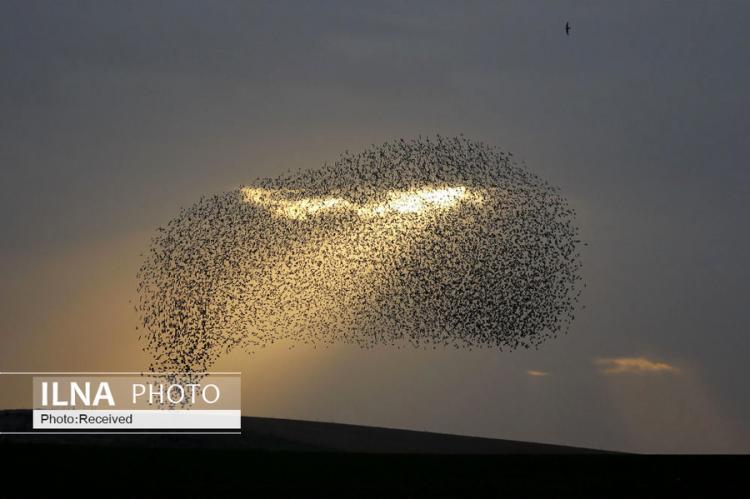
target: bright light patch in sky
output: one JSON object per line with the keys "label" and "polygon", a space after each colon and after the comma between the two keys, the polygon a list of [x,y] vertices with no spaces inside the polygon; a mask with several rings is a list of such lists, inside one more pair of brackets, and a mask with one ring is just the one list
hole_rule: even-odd
{"label": "bright light patch in sky", "polygon": [[327,212],[351,211],[364,218],[396,214],[420,213],[437,209],[451,209],[461,202],[482,203],[483,195],[477,191],[468,189],[463,185],[453,187],[428,187],[405,191],[389,191],[386,202],[377,202],[362,204],[353,203],[341,197],[309,197],[298,199],[290,199],[296,192],[288,190],[275,190],[252,187],[246,187],[241,190],[245,202],[256,204],[272,211],[275,215],[297,220],[303,220]]}
{"label": "bright light patch in sky", "polygon": [[602,372],[606,374],[621,374],[630,373],[637,374],[666,372],[675,373],[679,371],[677,368],[667,363],[658,361],[652,361],[643,357],[624,357],[620,358],[601,358],[596,360],[595,364],[602,367]]}

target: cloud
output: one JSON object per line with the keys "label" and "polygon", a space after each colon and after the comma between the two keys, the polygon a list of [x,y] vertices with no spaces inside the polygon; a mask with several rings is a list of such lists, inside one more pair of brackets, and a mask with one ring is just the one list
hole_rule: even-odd
{"label": "cloud", "polygon": [[662,373],[667,372],[676,373],[680,371],[677,368],[667,363],[658,361],[653,361],[643,357],[621,357],[617,358],[598,358],[593,362],[601,367],[600,371],[606,374],[629,374]]}
{"label": "cloud", "polygon": [[550,374],[548,372],[535,370],[528,370],[527,373],[529,376],[536,377],[542,377],[547,376]]}

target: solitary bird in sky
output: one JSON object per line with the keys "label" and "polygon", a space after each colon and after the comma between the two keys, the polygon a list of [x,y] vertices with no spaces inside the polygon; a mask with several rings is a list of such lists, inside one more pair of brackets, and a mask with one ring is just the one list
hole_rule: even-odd
{"label": "solitary bird in sky", "polygon": [[570,36],[569,35],[571,28],[569,22],[566,22],[565,27],[565,29],[566,35]]}

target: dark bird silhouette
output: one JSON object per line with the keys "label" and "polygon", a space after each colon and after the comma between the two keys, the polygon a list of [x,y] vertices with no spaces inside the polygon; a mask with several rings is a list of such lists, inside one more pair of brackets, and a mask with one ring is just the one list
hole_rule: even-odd
{"label": "dark bird silhouette", "polygon": [[568,22],[566,22],[565,27],[565,34],[569,36],[571,28],[570,23]]}

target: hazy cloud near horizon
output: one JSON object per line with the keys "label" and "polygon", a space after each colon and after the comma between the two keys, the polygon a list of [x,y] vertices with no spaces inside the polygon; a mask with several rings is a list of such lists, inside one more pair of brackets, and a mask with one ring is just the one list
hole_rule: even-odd
{"label": "hazy cloud near horizon", "polygon": [[679,373],[679,369],[667,363],[658,361],[654,361],[641,357],[624,357],[622,358],[604,358],[596,359],[594,363],[599,366],[601,366],[600,371],[605,374],[623,374],[632,373],[636,374],[669,372],[667,373]]}
{"label": "hazy cloud near horizon", "polygon": [[[374,3],[126,2],[60,2],[8,1],[0,3],[0,273],[0,370],[136,370],[145,367],[131,312],[137,269],[151,231],[204,194],[220,192],[259,177],[333,161],[340,152],[399,137],[464,134],[510,150],[531,169],[560,187],[577,209],[584,241],[585,304],[569,334],[535,352],[365,351],[338,346],[324,351],[278,345],[252,358],[231,355],[221,367],[242,369],[246,413],[404,427],[628,450],[653,451],[750,451],[750,406],[746,304],[750,291],[750,234],[745,230],[749,195],[750,76],[746,2],[580,2]],[[598,371],[643,372],[649,376],[597,375]],[[553,373],[537,383],[533,372]],[[572,23],[571,37],[564,34],[565,20]]]}

